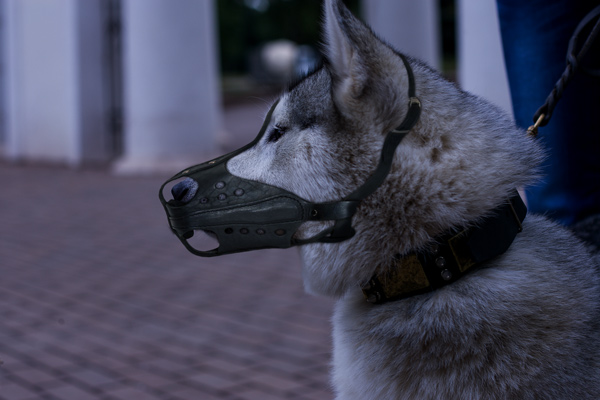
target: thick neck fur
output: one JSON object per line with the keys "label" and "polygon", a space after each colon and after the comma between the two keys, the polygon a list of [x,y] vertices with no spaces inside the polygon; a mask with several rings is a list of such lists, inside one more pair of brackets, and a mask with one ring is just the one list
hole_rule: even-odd
{"label": "thick neck fur", "polygon": [[[377,192],[364,201],[354,219],[357,235],[353,239],[335,246],[327,245],[311,245],[301,249],[305,266],[305,281],[308,289],[317,293],[338,296],[368,280],[377,269],[390,265],[391,256],[417,250],[428,244],[444,231],[476,223],[506,199],[512,190],[529,184],[536,176],[536,168],[542,157],[539,147],[500,110],[475,97],[461,91],[455,85],[444,80],[422,64],[410,59],[416,78],[417,97],[422,101],[422,111],[420,120],[411,132],[404,138],[396,152],[393,168],[387,179]],[[394,124],[399,124],[404,116],[408,99],[406,84],[402,81],[395,85],[396,96],[388,97],[398,111],[393,122],[375,127],[384,131]],[[363,179],[373,169],[381,148],[384,133],[371,138],[377,144],[365,160],[351,167],[362,169],[358,175]],[[404,67],[400,58],[396,56],[395,67],[401,71]],[[357,122],[358,129],[373,130],[373,126],[369,127]],[[374,121],[373,117],[364,120]]]}
{"label": "thick neck fur", "polygon": [[367,304],[358,291],[353,291],[337,303],[334,319],[334,382],[340,399],[597,399],[600,392],[598,350],[599,286],[598,271],[580,243],[567,231],[538,216],[530,215],[509,251],[487,266],[436,292],[382,305]]}

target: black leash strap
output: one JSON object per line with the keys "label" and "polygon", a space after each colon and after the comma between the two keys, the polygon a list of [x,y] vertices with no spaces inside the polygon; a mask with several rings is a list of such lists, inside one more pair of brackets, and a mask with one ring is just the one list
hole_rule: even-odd
{"label": "black leash strap", "polygon": [[[588,74],[596,77],[600,77],[600,71],[582,67],[581,62],[600,32],[600,6],[597,6],[584,17],[575,30],[570,40],[567,53],[567,65],[562,75],[555,85],[545,103],[535,112],[533,120],[535,124],[528,128],[528,134],[536,138],[539,127],[547,125],[551,118],[557,103],[561,98],[565,88],[577,70],[582,69]],[[581,37],[581,33],[594,22],[595,24],[578,52]]]}

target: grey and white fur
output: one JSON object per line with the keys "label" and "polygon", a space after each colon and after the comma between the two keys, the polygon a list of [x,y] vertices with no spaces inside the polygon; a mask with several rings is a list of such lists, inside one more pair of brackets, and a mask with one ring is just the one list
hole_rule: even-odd
{"label": "grey and white fur", "polygon": [[[542,216],[529,215],[509,250],[456,282],[436,291],[381,305],[365,303],[360,287],[376,272],[392,266],[392,257],[428,247],[447,229],[474,225],[501,204],[514,188],[527,186],[537,179],[537,167],[544,157],[539,145],[498,108],[448,82],[422,62],[408,58],[415,75],[417,96],[423,105],[420,120],[396,150],[392,171],[382,186],[362,203],[352,222],[358,234],[340,244],[311,244],[300,247],[306,291],[338,298],[333,319],[334,354],[332,380],[338,399],[600,399],[600,285],[597,263],[570,232]],[[403,121],[408,107],[408,77],[399,54],[348,11],[341,0],[327,0],[324,5],[325,64],[282,94],[262,141],[229,161],[228,168],[234,175],[278,186],[314,202],[339,200],[361,185],[376,167],[385,135]],[[307,236],[322,230],[322,224],[305,225],[299,235]]]}

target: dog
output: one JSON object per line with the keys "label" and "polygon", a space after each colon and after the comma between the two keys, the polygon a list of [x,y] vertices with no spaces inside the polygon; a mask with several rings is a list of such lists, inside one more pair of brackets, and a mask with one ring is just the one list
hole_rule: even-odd
{"label": "dog", "polygon": [[[568,230],[540,215],[525,215],[515,190],[539,179],[538,167],[545,155],[541,147],[497,107],[455,86],[419,60],[399,54],[350,13],[341,0],[324,1],[324,63],[288,88],[272,109],[259,139],[227,160],[227,170],[236,177],[277,187],[315,203],[336,202],[361,187],[381,162],[386,135],[404,122],[412,106],[417,103],[421,114],[394,151],[390,169],[380,186],[360,202],[352,219],[353,236],[333,243],[314,242],[300,246],[303,278],[307,292],[338,298],[333,317],[333,384],[337,399],[600,399],[600,284],[597,262]],[[296,238],[312,238],[333,223],[315,220],[304,223],[295,234]],[[485,256],[472,256],[482,248],[494,248]]]}

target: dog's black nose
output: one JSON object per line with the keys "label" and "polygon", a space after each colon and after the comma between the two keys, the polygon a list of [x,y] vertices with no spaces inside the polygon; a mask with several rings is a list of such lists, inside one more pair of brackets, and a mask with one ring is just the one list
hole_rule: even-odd
{"label": "dog's black nose", "polygon": [[188,177],[183,180],[175,185],[171,190],[172,195],[175,200],[184,203],[186,203],[193,199],[198,189],[198,183],[193,179]]}

